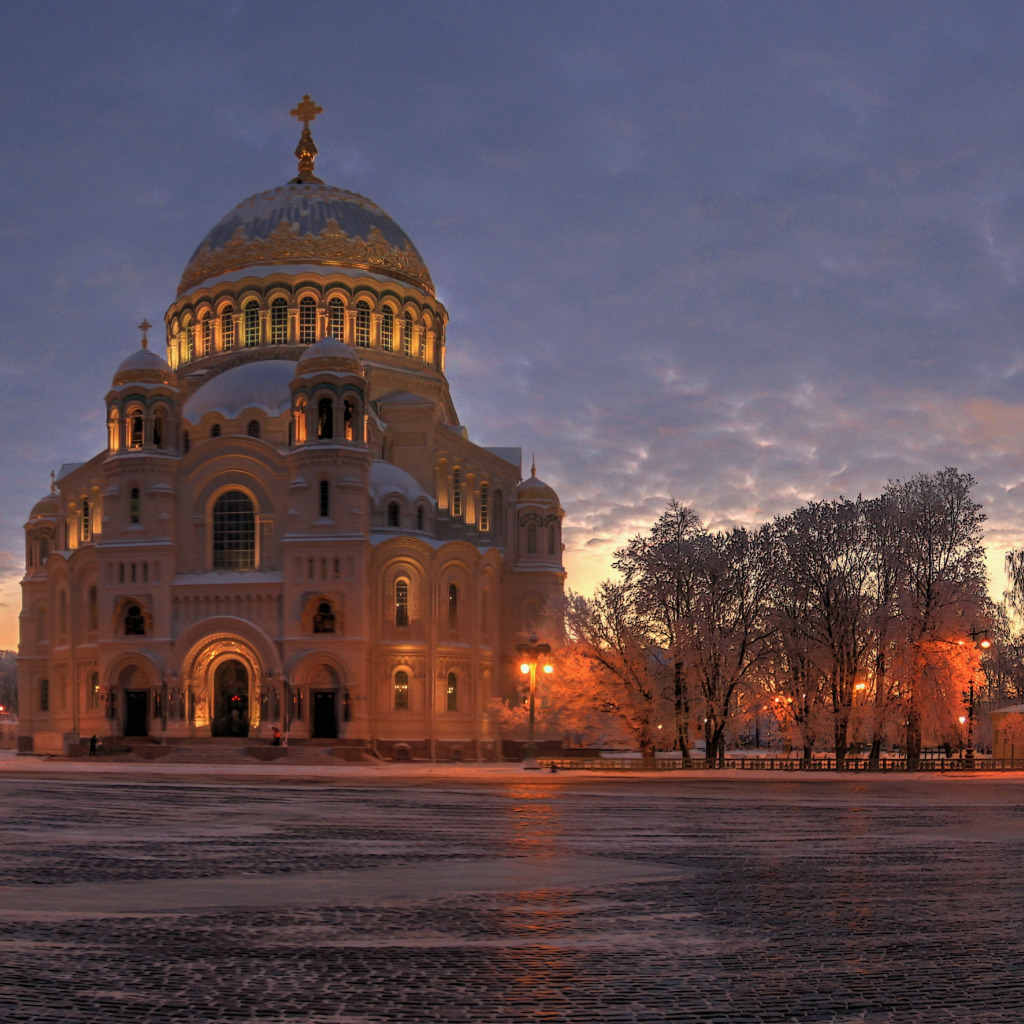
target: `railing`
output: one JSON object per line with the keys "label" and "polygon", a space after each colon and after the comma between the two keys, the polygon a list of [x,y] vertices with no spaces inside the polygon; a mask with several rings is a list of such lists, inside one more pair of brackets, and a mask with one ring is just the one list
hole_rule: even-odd
{"label": "railing", "polygon": [[[585,758],[539,758],[538,763],[547,770],[582,770],[620,772],[653,771],[657,772],[714,770],[719,768],[719,761],[700,758],[600,758],[589,757]],[[731,769],[762,771],[836,771],[836,758],[816,757],[809,760],[791,757],[741,757],[726,757],[724,768]],[[952,758],[920,758],[918,765],[918,771],[945,773],[1001,771],[1024,771],[1024,758],[996,759],[976,757],[972,769],[966,759]],[[887,757],[875,761],[861,757],[847,757],[843,763],[843,772],[907,772],[907,759]]]}

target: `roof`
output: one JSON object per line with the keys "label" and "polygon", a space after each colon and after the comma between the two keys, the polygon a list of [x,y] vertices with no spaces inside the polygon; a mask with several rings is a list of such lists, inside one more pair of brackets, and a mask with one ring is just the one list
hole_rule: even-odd
{"label": "roof", "polygon": [[239,365],[216,375],[199,386],[185,403],[182,412],[182,419],[196,425],[208,413],[216,411],[231,420],[247,409],[261,409],[273,418],[287,412],[291,403],[290,384],[296,371],[296,363],[288,359],[268,359]]}

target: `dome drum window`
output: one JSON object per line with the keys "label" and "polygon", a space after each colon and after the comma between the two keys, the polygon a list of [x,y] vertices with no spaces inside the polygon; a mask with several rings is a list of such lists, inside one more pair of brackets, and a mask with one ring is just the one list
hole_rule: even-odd
{"label": "dome drum window", "polygon": [[270,342],[275,345],[286,344],[288,340],[288,310],[287,301],[283,298],[277,298],[271,303],[270,312]]}
{"label": "dome drum window", "polygon": [[345,308],[344,304],[340,299],[334,298],[329,301],[328,306],[329,330],[331,336],[340,341],[345,342]]}
{"label": "dome drum window", "polygon": [[243,311],[243,342],[245,347],[253,347],[259,345],[260,335],[260,315],[258,302],[251,300],[245,304]]}
{"label": "dome drum window", "polygon": [[371,342],[370,327],[370,306],[366,301],[361,300],[357,303],[356,310],[355,333],[355,342],[358,347],[369,347]]}
{"label": "dome drum window", "polygon": [[317,326],[317,310],[315,298],[306,296],[299,303],[299,341],[303,344],[312,344],[316,342]]}
{"label": "dome drum window", "polygon": [[394,348],[394,312],[389,308],[385,307],[381,314],[380,329],[380,336],[381,348],[385,351],[391,352]]}
{"label": "dome drum window", "polygon": [[235,345],[235,320],[233,307],[229,305],[222,310],[221,315],[221,347],[223,351],[230,351],[234,349]]}

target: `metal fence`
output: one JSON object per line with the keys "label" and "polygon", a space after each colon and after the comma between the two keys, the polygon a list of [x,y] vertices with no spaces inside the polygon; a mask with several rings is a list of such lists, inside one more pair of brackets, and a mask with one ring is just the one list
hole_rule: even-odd
{"label": "metal fence", "polygon": [[[679,758],[542,758],[537,761],[542,767],[551,770],[582,770],[616,772],[652,771],[657,772],[715,770],[719,768],[719,761],[700,758],[683,759]],[[788,757],[727,757],[724,768],[757,771],[837,771],[836,758],[814,758],[810,760]],[[922,758],[918,763],[918,772],[958,773],[968,771],[1024,771],[1024,758],[1004,759],[976,758],[972,767],[966,759],[952,758]],[[906,759],[886,757],[875,761],[861,757],[845,759],[841,770],[849,772],[905,772],[909,769]]]}

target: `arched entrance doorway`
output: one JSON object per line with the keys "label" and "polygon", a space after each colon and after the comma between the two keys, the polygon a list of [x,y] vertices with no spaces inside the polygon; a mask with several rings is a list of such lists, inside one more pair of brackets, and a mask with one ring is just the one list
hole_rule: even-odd
{"label": "arched entrance doorway", "polygon": [[123,695],[123,736],[128,737],[145,737],[149,735],[150,713],[150,678],[139,666],[130,665],[122,669],[118,677],[118,687]]}
{"label": "arched entrance doorway", "polygon": [[320,665],[315,668],[309,678],[311,710],[310,733],[313,738],[336,739],[343,733],[344,725],[350,718],[349,698],[347,689],[341,685],[337,671],[329,665]]}
{"label": "arched entrance doorway", "polygon": [[213,694],[214,705],[211,726],[211,734],[216,737],[246,737],[249,731],[249,674],[245,665],[237,659],[229,659],[219,663],[215,668]]}

